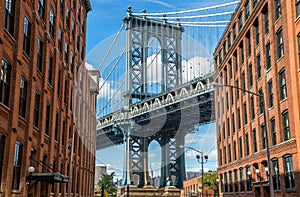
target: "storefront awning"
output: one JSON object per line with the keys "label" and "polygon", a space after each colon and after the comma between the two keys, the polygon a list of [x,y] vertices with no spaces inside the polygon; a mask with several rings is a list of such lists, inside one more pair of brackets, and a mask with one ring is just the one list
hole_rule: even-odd
{"label": "storefront awning", "polygon": [[27,177],[28,180],[32,180],[44,182],[55,183],[68,183],[69,181],[69,177],[65,175],[58,173],[51,173],[45,172],[47,173],[33,173]]}

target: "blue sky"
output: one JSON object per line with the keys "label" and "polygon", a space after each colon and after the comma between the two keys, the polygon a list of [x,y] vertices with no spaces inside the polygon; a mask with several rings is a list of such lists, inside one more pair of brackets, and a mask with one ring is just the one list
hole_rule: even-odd
{"label": "blue sky", "polygon": [[[133,12],[140,12],[145,9],[149,12],[162,12],[186,10],[215,5],[235,1],[233,0],[216,0],[212,1],[202,0],[190,0],[186,1],[180,0],[102,0],[90,0],[92,5],[93,10],[88,14],[87,33],[87,62],[95,62],[96,66],[101,60],[94,60],[103,55],[104,49],[100,50],[94,47],[99,46],[106,41],[105,47],[109,47],[109,43],[112,39],[111,36],[117,33],[122,24],[128,6],[132,7]],[[215,124],[209,124],[200,127],[192,134],[186,137],[186,145],[208,153],[209,159],[205,167],[206,170],[211,169],[216,171],[217,165],[216,134],[215,129]],[[106,165],[109,167],[109,172],[115,171],[118,177],[122,178],[123,154],[124,156],[123,145],[122,145],[106,149],[101,151],[97,151],[97,164]],[[149,162],[154,171],[154,175],[157,176],[159,172],[158,168],[160,161],[159,157],[160,149],[157,143],[150,144],[149,158]],[[186,165],[187,171],[200,171],[200,165],[195,158],[196,153],[190,150],[186,150]],[[217,41],[215,38],[209,51],[211,53]],[[220,31],[217,36],[219,36],[223,33]],[[222,10],[227,11],[228,7]],[[230,17],[225,18],[230,20]]]}
{"label": "blue sky", "polygon": [[192,9],[214,5],[233,1],[235,0],[216,0],[212,1],[202,0],[189,0],[185,1],[181,0],[90,0],[93,10],[88,14],[87,33],[87,52],[94,48],[97,44],[113,34],[117,33],[120,28],[128,6],[131,6],[134,12],[140,12],[145,9],[149,12],[157,12],[176,11],[183,10]]}

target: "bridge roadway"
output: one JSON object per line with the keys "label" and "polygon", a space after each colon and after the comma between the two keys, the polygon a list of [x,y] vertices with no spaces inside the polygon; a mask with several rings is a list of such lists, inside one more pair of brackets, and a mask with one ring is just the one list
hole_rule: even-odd
{"label": "bridge roadway", "polygon": [[213,74],[213,73],[197,78],[179,86],[173,90],[150,97],[132,105],[128,109],[116,111],[98,120],[97,126],[96,143],[96,149],[98,150],[124,143],[124,135],[126,135],[126,128],[130,128],[130,132],[132,136],[147,137],[154,139],[162,137],[161,133],[178,131],[186,133],[194,132],[198,124],[206,124],[215,121],[214,108],[213,104],[214,98],[214,91],[211,83]]}

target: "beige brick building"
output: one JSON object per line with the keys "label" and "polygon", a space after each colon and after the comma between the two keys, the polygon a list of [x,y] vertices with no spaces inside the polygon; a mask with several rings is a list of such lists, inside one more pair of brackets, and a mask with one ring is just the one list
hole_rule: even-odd
{"label": "beige brick building", "polygon": [[[300,52],[300,1],[280,0],[242,0],[232,17],[230,23],[218,45],[214,53],[216,74],[214,78],[216,83],[236,86],[259,94],[263,92],[266,109],[267,123],[264,122],[262,102],[258,97],[234,88],[226,87],[215,89],[215,96],[218,154],[219,167],[220,191],[223,196],[270,196],[268,174],[272,170],[275,196],[297,196],[296,192],[300,193],[300,165],[299,161],[300,133]],[[265,123],[267,125],[272,169],[267,168],[266,135]]]}

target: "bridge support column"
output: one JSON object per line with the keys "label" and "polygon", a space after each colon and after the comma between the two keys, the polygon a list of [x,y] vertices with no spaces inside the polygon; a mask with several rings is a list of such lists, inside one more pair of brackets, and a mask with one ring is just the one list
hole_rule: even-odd
{"label": "bridge support column", "polygon": [[167,178],[171,179],[170,178],[170,170],[169,153],[168,138],[168,136],[166,135],[164,135],[162,141],[163,141],[162,143],[163,145],[161,149],[162,153],[161,158],[161,172],[160,187],[165,187],[167,182]]}
{"label": "bridge support column", "polygon": [[132,139],[131,139],[129,134],[128,134],[124,136],[124,144],[125,148],[124,155],[124,159],[123,176],[123,183],[124,187],[126,185],[132,184],[132,157],[130,149],[131,151],[132,149]]}

